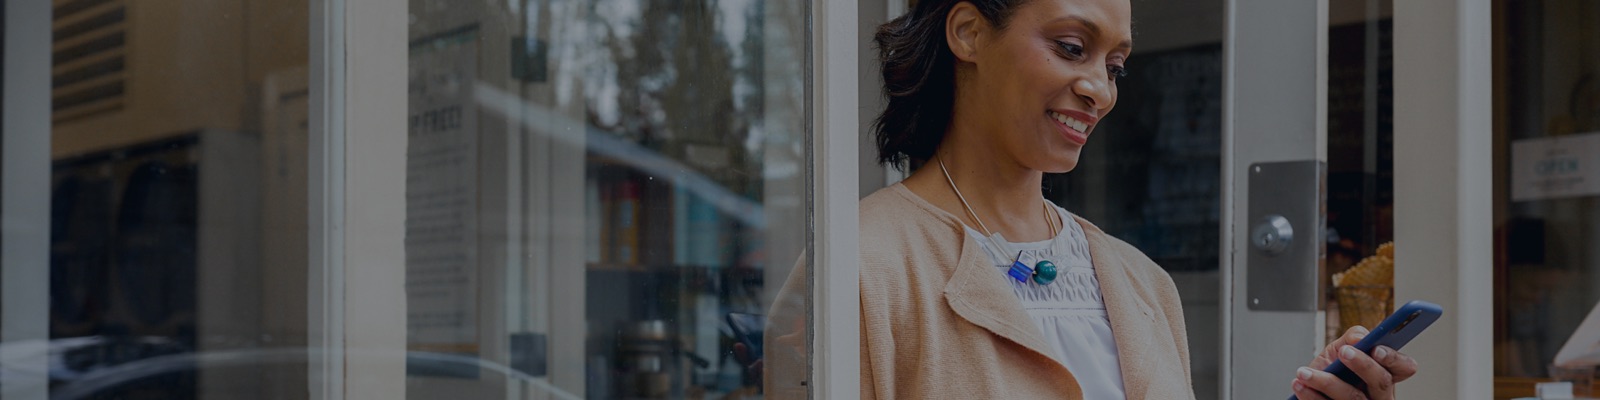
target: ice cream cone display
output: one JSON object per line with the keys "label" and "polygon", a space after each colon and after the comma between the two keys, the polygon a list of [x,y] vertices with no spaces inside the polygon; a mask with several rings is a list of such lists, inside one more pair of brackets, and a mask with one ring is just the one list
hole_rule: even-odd
{"label": "ice cream cone display", "polygon": [[1333,283],[1339,309],[1341,332],[1356,325],[1372,328],[1391,312],[1393,302],[1394,246],[1393,241],[1379,246],[1373,255],[1362,260],[1352,267],[1333,275]]}
{"label": "ice cream cone display", "polygon": [[1379,246],[1375,255],[1365,258],[1352,267],[1333,276],[1333,283],[1335,287],[1339,287],[1363,285],[1387,285],[1392,286],[1394,266],[1393,255],[1393,241]]}

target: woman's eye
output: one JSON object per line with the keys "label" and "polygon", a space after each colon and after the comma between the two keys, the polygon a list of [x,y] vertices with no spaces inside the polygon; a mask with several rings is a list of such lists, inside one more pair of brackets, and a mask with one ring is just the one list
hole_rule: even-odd
{"label": "woman's eye", "polygon": [[1084,50],[1083,46],[1060,41],[1056,41],[1057,46],[1059,51],[1061,51],[1063,55],[1070,59],[1075,60],[1080,59],[1084,57]]}
{"label": "woman's eye", "polygon": [[1125,67],[1116,65],[1107,65],[1108,74],[1111,80],[1115,81],[1119,78],[1126,77],[1128,73]]}

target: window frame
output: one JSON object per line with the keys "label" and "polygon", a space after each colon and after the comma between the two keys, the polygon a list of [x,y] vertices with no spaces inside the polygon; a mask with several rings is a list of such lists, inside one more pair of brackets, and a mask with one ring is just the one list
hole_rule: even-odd
{"label": "window frame", "polygon": [[812,0],[810,10],[812,21],[810,97],[812,120],[809,132],[812,160],[813,240],[814,244],[813,273],[812,363],[813,398],[855,398],[860,396],[859,192],[860,167],[858,135],[862,135],[859,103],[860,57],[857,2],[847,0]]}
{"label": "window frame", "polygon": [[0,307],[0,364],[5,366],[6,382],[0,386],[0,399],[42,400],[48,398],[49,284],[50,266],[50,174],[38,171],[50,171],[51,122],[50,101],[35,101],[31,99],[50,99],[51,65],[51,25],[52,1],[8,1],[3,4],[3,61],[3,98],[0,102],[0,123],[4,132],[0,149],[0,221]]}

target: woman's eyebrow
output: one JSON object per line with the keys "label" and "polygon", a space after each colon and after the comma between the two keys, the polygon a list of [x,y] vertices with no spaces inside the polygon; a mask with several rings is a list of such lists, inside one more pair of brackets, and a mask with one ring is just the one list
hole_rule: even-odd
{"label": "woman's eyebrow", "polygon": [[[1103,32],[1099,25],[1088,19],[1080,16],[1072,15],[1059,18],[1056,21],[1066,20],[1075,22],[1080,25],[1091,34],[1097,37],[1102,36]],[[1126,50],[1132,48],[1132,40],[1122,40],[1115,48]]]}
{"label": "woman's eyebrow", "polygon": [[1081,25],[1092,34],[1096,36],[1101,36],[1102,31],[1098,24],[1084,17],[1073,15],[1062,17],[1057,19],[1057,21],[1066,20],[1075,22]]}

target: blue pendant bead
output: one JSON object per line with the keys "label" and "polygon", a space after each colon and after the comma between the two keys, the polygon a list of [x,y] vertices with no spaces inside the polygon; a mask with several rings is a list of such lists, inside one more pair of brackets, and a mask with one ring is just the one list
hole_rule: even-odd
{"label": "blue pendant bead", "polygon": [[1029,278],[1035,275],[1035,271],[1027,266],[1027,265],[1019,261],[1014,261],[1012,265],[1008,271],[1008,275],[1015,279],[1020,283],[1026,283]]}
{"label": "blue pendant bead", "polygon": [[1040,285],[1048,285],[1056,279],[1058,272],[1057,266],[1050,261],[1046,260],[1042,260],[1037,263],[1034,269],[1033,281]]}

